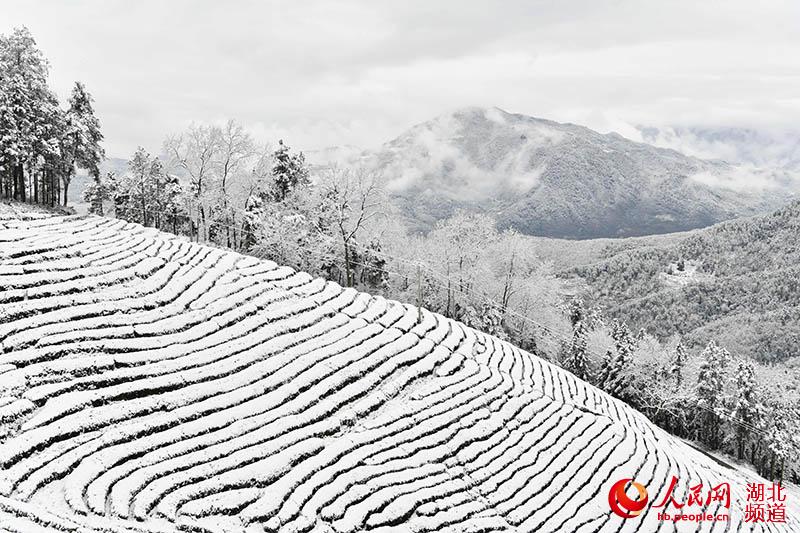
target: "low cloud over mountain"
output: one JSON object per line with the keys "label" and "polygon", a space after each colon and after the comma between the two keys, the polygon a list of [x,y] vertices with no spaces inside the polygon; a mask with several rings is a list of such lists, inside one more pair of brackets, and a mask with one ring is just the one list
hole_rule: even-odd
{"label": "low cloud over mountain", "polygon": [[787,174],[736,165],[720,160],[703,160],[668,149],[632,141],[615,133],[601,134],[585,127],[508,113],[497,108],[464,108],[413,127],[373,152],[364,152],[350,160],[379,169],[385,187],[414,229],[425,230],[460,209],[493,214],[502,226],[513,227],[527,234],[572,238],[588,238],[656,234],[704,227],[723,220],[764,212],[786,202],[793,183]]}

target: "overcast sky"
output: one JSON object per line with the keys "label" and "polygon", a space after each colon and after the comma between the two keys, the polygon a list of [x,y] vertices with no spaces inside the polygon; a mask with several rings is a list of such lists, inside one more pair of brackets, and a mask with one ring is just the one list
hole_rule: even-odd
{"label": "overcast sky", "polygon": [[368,1],[62,1],[2,0],[0,27],[2,34],[19,25],[28,25],[51,64],[51,84],[63,99],[74,80],[84,81],[95,97],[109,155],[127,157],[138,144],[157,152],[164,136],[197,121],[240,120],[262,140],[286,139],[291,146],[306,150],[335,145],[377,146],[414,124],[463,105],[498,106],[508,111],[581,124],[633,136],[630,124],[780,127],[800,123],[800,1],[622,1]]}

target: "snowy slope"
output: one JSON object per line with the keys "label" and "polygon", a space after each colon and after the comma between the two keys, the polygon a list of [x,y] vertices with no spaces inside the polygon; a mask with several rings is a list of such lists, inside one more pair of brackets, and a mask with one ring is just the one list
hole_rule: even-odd
{"label": "snowy slope", "polygon": [[[0,219],[0,531],[232,531],[401,532],[444,531],[696,531],[696,524],[660,524],[653,509],[634,519],[620,519],[608,508],[607,493],[614,480],[633,476],[650,490],[652,504],[674,474],[681,479],[676,495],[684,499],[689,485],[730,482],[733,490],[730,531],[740,531],[745,483],[756,476],[725,467],[658,429],[637,412],[557,368],[510,345],[423,310],[346,289],[272,263],[192,243],[118,220],[57,216],[3,210]],[[773,531],[800,531],[797,493],[792,490],[787,502],[790,525]],[[699,531],[711,531],[712,523],[702,523]]]}
{"label": "snowy slope", "polygon": [[704,227],[724,220],[768,211],[785,203],[787,191],[799,189],[797,185],[769,172],[690,157],[675,151],[632,141],[614,133],[604,135],[585,127],[509,113],[497,108],[463,108],[414,126],[376,151],[360,153],[352,162],[375,167],[385,179],[385,187],[413,229],[430,229],[434,223],[461,209],[492,214],[502,226],[512,226],[525,234],[567,238],[620,237],[666,233]]}

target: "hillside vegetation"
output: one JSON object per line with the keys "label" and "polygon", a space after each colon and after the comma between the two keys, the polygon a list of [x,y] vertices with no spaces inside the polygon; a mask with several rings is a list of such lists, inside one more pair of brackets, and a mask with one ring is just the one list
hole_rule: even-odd
{"label": "hillside vegetation", "polygon": [[771,214],[730,221],[664,242],[642,241],[628,249],[604,251],[605,258],[564,272],[569,276],[577,275],[586,282],[593,297],[608,307],[610,314],[621,318],[633,326],[664,337],[678,333],[691,345],[703,345],[714,338],[731,349],[769,362],[782,361],[800,355],[800,202],[795,202]]}

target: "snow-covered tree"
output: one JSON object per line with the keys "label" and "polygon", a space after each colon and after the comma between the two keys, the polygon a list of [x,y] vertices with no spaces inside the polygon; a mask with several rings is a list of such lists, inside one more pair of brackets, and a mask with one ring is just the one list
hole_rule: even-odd
{"label": "snow-covered tree", "polygon": [[734,372],[733,380],[734,390],[730,403],[730,410],[728,414],[728,419],[732,425],[731,432],[734,436],[737,459],[744,459],[748,442],[753,436],[753,429],[759,425],[759,417],[763,411],[760,397],[759,399],[756,374],[753,362],[749,360],[740,360]]}
{"label": "snow-covered tree", "polygon": [[726,367],[730,356],[727,351],[719,346],[713,339],[703,351],[701,355],[702,362],[698,373],[697,388],[698,407],[702,410],[699,418],[702,422],[698,425],[697,430],[698,437],[714,448],[718,448],[721,443],[721,425],[720,410],[722,406],[726,375]]}
{"label": "snow-covered tree", "polygon": [[247,163],[252,160],[256,153],[254,142],[250,134],[245,131],[244,127],[233,120],[228,120],[224,127],[218,129],[219,143],[217,168],[219,188],[218,193],[219,199],[216,203],[214,222],[219,228],[214,232],[219,236],[218,242],[229,247],[236,247],[237,241],[236,233],[239,221],[236,204],[243,199],[246,207],[246,201],[251,192],[250,187],[252,170]]}
{"label": "snow-covered tree", "polygon": [[[331,224],[332,228],[318,227],[322,233],[333,233],[341,249],[342,262],[344,269],[344,284],[349,287],[353,287],[358,277],[358,272],[365,266],[370,267],[357,259],[365,257],[359,239],[370,221],[382,213],[383,197],[379,188],[376,175],[365,169],[354,170],[334,168],[322,176],[319,188],[322,201],[321,211],[326,213],[326,221],[322,224]],[[373,255],[378,250],[373,247]],[[280,176],[276,173],[276,180]]]}
{"label": "snow-covered tree", "polygon": [[579,319],[574,325],[572,339],[566,356],[563,363],[565,369],[569,370],[577,377],[586,381],[590,381],[590,370],[588,353],[587,348],[587,332],[583,321]]}
{"label": "snow-covered tree", "polygon": [[331,237],[319,231],[316,222],[318,200],[315,189],[297,186],[282,202],[264,201],[256,196],[252,196],[248,217],[252,217],[251,225],[254,230],[254,242],[250,253],[312,274],[341,282],[342,280],[332,276],[333,266],[337,264],[338,254],[335,247],[336,243]]}
{"label": "snow-covered tree", "polygon": [[580,322],[584,321],[586,317],[586,311],[582,299],[578,298],[573,298],[569,303],[567,307],[567,314],[571,324],[573,328]]}
{"label": "snow-covered tree", "polygon": [[243,251],[248,252],[254,249],[262,234],[262,230],[263,220],[265,216],[264,201],[262,196],[252,192],[247,198],[242,216],[239,244],[239,248]]}
{"label": "snow-covered tree", "polygon": [[129,171],[120,178],[112,177],[107,184],[114,202],[115,215],[119,218],[149,226],[176,232],[187,217],[183,202],[183,190],[176,176],[167,175],[159,158],[153,158],[145,149],[140,147],[129,162]]}
{"label": "snow-covered tree", "polygon": [[303,153],[292,154],[288,145],[284,144],[283,140],[279,140],[279,145],[277,149],[273,154],[274,164],[272,171],[273,179],[274,180],[272,192],[274,201],[283,201],[289,194],[294,189],[299,185],[303,185],[309,183],[309,174]]}
{"label": "snow-covered tree", "polygon": [[632,393],[629,386],[630,382],[629,368],[632,361],[636,343],[625,323],[614,319],[611,329],[611,335],[614,342],[614,352],[607,352],[601,364],[598,385],[607,392],[621,399],[629,400]]}
{"label": "snow-covered tree", "polygon": [[95,115],[92,104],[93,100],[82,83],[76,81],[68,102],[69,106],[65,115],[64,150],[70,169],[62,175],[64,194],[64,203],[66,207],[68,189],[76,167],[85,169],[94,178],[99,178],[100,172],[99,167],[105,157],[104,151],[100,144],[103,138],[100,128],[99,121]]}
{"label": "snow-covered tree", "polygon": [[383,254],[381,242],[376,239],[372,239],[362,250],[360,254],[361,264],[359,279],[360,284],[373,290],[384,292],[389,288],[389,277],[387,256]]}
{"label": "snow-covered tree", "polygon": [[476,306],[470,304],[463,307],[459,320],[463,322],[467,325],[478,330],[497,337],[501,339],[507,339],[507,335],[502,326],[502,319],[503,313],[496,305],[488,301],[484,301]]}
{"label": "snow-covered tree", "polygon": [[8,35],[0,35],[0,196],[49,205],[66,204],[69,183],[77,165],[88,170],[93,177],[99,174],[99,165],[103,157],[99,124],[92,108],[90,96],[83,85],[78,82],[70,96],[66,113],[61,109],[57,98],[47,85],[48,63],[27,28],[17,28]]}
{"label": "snow-covered tree", "polygon": [[763,406],[764,413],[761,417],[762,422],[760,439],[764,445],[759,454],[752,454],[753,463],[758,463],[760,472],[767,478],[781,480],[785,478],[788,471],[794,470],[795,480],[800,472],[800,464],[796,461],[800,454],[800,435],[797,430],[800,425],[800,404],[788,402],[784,399],[772,399],[767,405]]}
{"label": "snow-covered tree", "polygon": [[675,388],[680,389],[683,383],[683,379],[684,368],[686,364],[687,358],[686,350],[685,349],[681,342],[678,342],[675,348],[672,364],[669,371],[671,376],[675,381]]}
{"label": "snow-covered tree", "polygon": [[492,264],[486,252],[497,244],[499,237],[494,220],[487,216],[458,213],[449,219],[439,222],[427,237],[422,258],[425,263],[435,266],[444,279],[438,279],[437,284],[446,284],[445,294],[440,295],[445,300],[436,306],[448,317],[460,318],[466,307],[480,308],[481,302],[492,296],[484,285],[484,280],[491,279]]}
{"label": "snow-covered tree", "polygon": [[[25,27],[16,29],[9,35],[0,37],[0,173],[2,177],[0,184],[3,196],[23,201],[28,200],[41,201],[41,192],[46,189],[35,178],[48,179],[47,188],[58,193],[58,188],[53,186],[53,180],[57,183],[64,168],[60,159],[59,145],[63,132],[63,112],[59,109],[57,99],[47,85],[48,64],[29,31]],[[35,176],[44,162],[51,163],[49,172]],[[30,192],[33,198],[28,198]]]}
{"label": "snow-covered tree", "polygon": [[217,204],[214,196],[218,183],[218,175],[215,171],[216,158],[220,149],[220,132],[218,128],[208,125],[200,125],[192,124],[184,133],[169,137],[164,144],[164,150],[170,156],[169,167],[182,170],[188,177],[189,181],[187,203],[192,226],[191,235],[203,243],[208,240],[212,206]]}
{"label": "snow-covered tree", "polygon": [[113,173],[109,173],[106,179],[101,178],[99,174],[93,177],[92,181],[87,185],[84,191],[83,196],[84,201],[89,204],[89,213],[104,216],[104,202],[112,198],[113,190],[113,184],[115,180]]}
{"label": "snow-covered tree", "polygon": [[612,350],[608,349],[604,352],[595,381],[596,386],[604,390],[611,377],[611,373],[613,368],[614,354]]}

